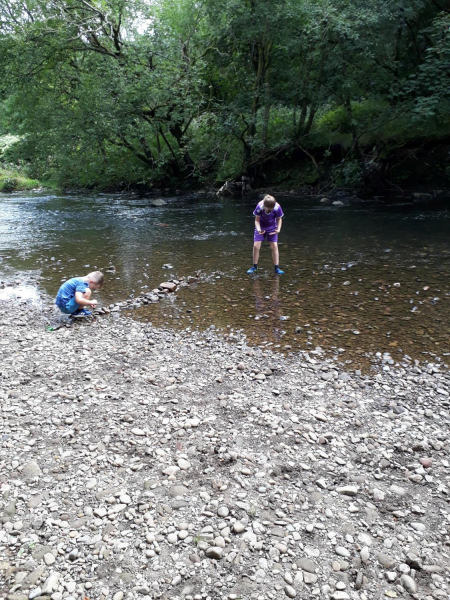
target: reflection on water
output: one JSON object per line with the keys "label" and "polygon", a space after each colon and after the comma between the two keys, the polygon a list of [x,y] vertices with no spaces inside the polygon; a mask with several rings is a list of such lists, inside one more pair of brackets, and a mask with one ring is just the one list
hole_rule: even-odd
{"label": "reflection on water", "polygon": [[8,286],[2,289],[0,287],[0,300],[17,300],[26,302],[30,302],[36,304],[40,302],[40,297],[38,289],[34,286],[28,285],[19,285],[14,287]]}
{"label": "reflection on water", "polygon": [[[280,239],[280,264],[287,274],[280,277],[274,276],[268,244],[262,246],[258,276],[248,276],[245,272],[251,264],[254,199],[166,198],[167,206],[155,207],[149,201],[117,196],[53,196],[35,195],[0,196],[0,271],[3,279],[18,278],[18,272],[34,273],[45,291],[54,296],[62,280],[113,264],[116,272],[108,274],[107,283],[99,295],[100,301],[109,304],[152,289],[163,280],[202,271],[201,282],[179,292],[174,299],[138,309],[134,317],[151,321],[156,325],[205,328],[212,324],[227,329],[243,329],[252,343],[292,352],[320,347],[356,364],[362,364],[370,353],[390,351],[394,357],[429,358],[428,353],[443,356],[449,352],[450,248],[450,220],[448,212],[423,212],[410,207],[323,207],[294,197],[278,198],[286,214]],[[173,269],[163,269],[166,264],[173,265]]]}

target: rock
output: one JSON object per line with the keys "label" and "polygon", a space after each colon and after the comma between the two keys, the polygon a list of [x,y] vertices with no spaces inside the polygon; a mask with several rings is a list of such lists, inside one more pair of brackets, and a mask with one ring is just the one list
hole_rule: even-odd
{"label": "rock", "polygon": [[403,574],[400,578],[400,583],[404,589],[408,592],[412,594],[416,594],[417,588],[415,581],[409,575]]}
{"label": "rock", "polygon": [[385,494],[383,491],[376,488],[373,491],[373,498],[374,502],[382,502],[385,498]]}
{"label": "rock", "polygon": [[384,553],[380,553],[377,558],[379,562],[384,568],[388,569],[392,569],[394,568],[396,564],[396,560],[392,557],[389,555]]}
{"label": "rock", "polygon": [[362,588],[364,580],[364,576],[362,571],[358,571],[355,583],[355,589],[358,590]]}
{"label": "rock", "polygon": [[193,554],[189,556],[189,560],[193,563],[200,563],[201,561],[200,557],[196,554]]}
{"label": "rock", "polygon": [[44,561],[47,566],[50,566],[55,563],[56,560],[54,555],[51,553],[46,553],[43,558]]}
{"label": "rock", "polygon": [[245,529],[245,525],[240,522],[237,522],[233,524],[233,531],[237,534],[242,533]]}
{"label": "rock", "polygon": [[292,586],[288,585],[286,585],[284,589],[285,595],[290,598],[294,598],[297,596],[297,592],[296,591]]}
{"label": "rock", "polygon": [[174,476],[174,475],[180,471],[180,467],[178,466],[172,465],[168,467],[164,469],[163,469],[162,473],[170,477]]}
{"label": "rock", "polygon": [[42,587],[42,595],[50,594],[58,589],[57,588],[57,587],[60,576],[60,572],[52,572],[45,581]]}
{"label": "rock", "polygon": [[304,557],[297,559],[296,562],[297,566],[302,569],[302,570],[313,574],[316,573],[316,567],[314,563],[311,559]]}
{"label": "rock", "polygon": [[391,493],[398,496],[402,496],[406,494],[406,490],[403,488],[399,486],[394,484],[395,485],[391,485],[390,490]]}
{"label": "rock", "polygon": [[47,553],[51,554],[51,548],[52,547],[39,544],[38,545],[37,543],[32,552],[32,557],[37,561],[38,561],[42,560]]}
{"label": "rock", "polygon": [[360,553],[361,561],[365,563],[369,561],[370,555],[369,548],[366,546],[365,546],[361,549]]}
{"label": "rock", "polygon": [[330,595],[330,600],[348,600],[351,598],[350,597],[347,592],[341,591],[336,591]]}
{"label": "rock", "polygon": [[156,207],[159,207],[164,206],[168,203],[161,198],[151,199],[151,204]]}
{"label": "rock", "polygon": [[218,515],[219,516],[224,518],[228,516],[229,514],[229,509],[225,506],[220,506],[217,511]]}
{"label": "rock", "polygon": [[185,486],[181,485],[177,485],[172,487],[169,491],[169,495],[174,498],[178,496],[183,496],[189,493],[189,491]]}
{"label": "rock", "polygon": [[343,495],[352,496],[356,496],[358,492],[358,488],[355,486],[342,486],[344,487],[340,487],[336,488],[337,493]]}
{"label": "rock", "polygon": [[347,558],[351,557],[350,556],[350,552],[344,547],[340,546],[336,546],[335,549],[336,554],[337,554],[342,557]]}
{"label": "rock", "polygon": [[139,437],[145,436],[145,431],[139,428],[134,428],[130,431],[136,436],[140,436]]}
{"label": "rock", "polygon": [[21,475],[26,479],[31,479],[37,477],[39,477],[42,473],[42,472],[38,464],[35,460],[32,460],[27,463],[24,465]]}
{"label": "rock", "polygon": [[337,200],[332,202],[332,205],[338,207],[344,206],[344,203],[341,201]]}
{"label": "rock", "polygon": [[406,555],[406,559],[405,561],[407,565],[416,570],[421,570],[422,568],[422,562],[420,558],[412,552],[408,552]]}
{"label": "rock", "polygon": [[223,556],[223,550],[222,548],[213,546],[208,548],[205,553],[207,557],[216,560],[221,560]]}
{"label": "rock", "polygon": [[316,575],[305,571],[303,576],[304,578],[304,582],[309,585],[317,582],[318,576]]}
{"label": "rock", "polygon": [[3,511],[5,515],[10,517],[15,515],[16,511],[16,502],[14,501],[10,502],[5,506],[5,507]]}
{"label": "rock", "polygon": [[191,468],[191,466],[190,462],[184,459],[180,458],[177,463],[180,469],[183,470],[187,470]]}
{"label": "rock", "polygon": [[177,288],[177,284],[176,284],[172,282],[164,282],[159,285],[159,289],[163,290],[167,290],[169,292],[175,292],[175,291]]}
{"label": "rock", "polygon": [[320,200],[320,203],[323,204],[329,204],[331,203],[330,199],[326,197],[322,197]]}

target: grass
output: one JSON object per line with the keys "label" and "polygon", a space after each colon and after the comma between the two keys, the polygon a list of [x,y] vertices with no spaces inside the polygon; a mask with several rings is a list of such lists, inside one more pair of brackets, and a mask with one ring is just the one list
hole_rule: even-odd
{"label": "grass", "polygon": [[42,187],[41,183],[37,180],[27,177],[22,171],[10,168],[4,168],[0,167],[0,192],[5,193],[30,190]]}

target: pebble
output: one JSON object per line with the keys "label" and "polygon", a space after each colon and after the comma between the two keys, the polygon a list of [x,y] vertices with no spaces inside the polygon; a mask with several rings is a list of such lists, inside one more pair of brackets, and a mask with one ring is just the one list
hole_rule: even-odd
{"label": "pebble", "polygon": [[336,490],[338,494],[350,496],[356,496],[358,492],[358,488],[355,486],[343,486],[341,487],[337,487]]}
{"label": "pebble", "polygon": [[35,460],[31,460],[25,464],[22,470],[21,475],[26,479],[31,479],[37,477],[39,477],[42,473],[42,471],[38,464]]}
{"label": "pebble", "polygon": [[223,555],[223,549],[219,547],[216,547],[212,546],[214,547],[209,547],[206,551],[206,556],[209,558],[213,559],[218,560],[222,559]]}
{"label": "pebble", "polygon": [[344,547],[340,546],[336,546],[335,549],[336,554],[345,558],[349,558],[350,556],[350,552]]}
{"label": "pebble", "polygon": [[366,546],[365,546],[361,549],[360,554],[361,560],[365,563],[369,561],[370,555],[369,548]]}
{"label": "pebble", "polygon": [[286,585],[284,589],[285,595],[290,598],[294,598],[297,596],[297,592],[296,591],[292,586],[288,585]]}
{"label": "pebble", "polygon": [[415,581],[409,575],[403,574],[400,578],[400,584],[404,587],[406,591],[412,594],[416,594],[417,588]]}
{"label": "pebble", "polygon": [[44,561],[47,566],[50,566],[54,564],[56,560],[54,555],[51,553],[46,553],[43,558]]}
{"label": "pebble", "polygon": [[384,553],[380,553],[379,555],[378,553],[378,560],[381,565],[385,568],[388,569],[392,569],[396,564],[396,560],[392,557],[391,556]]}
{"label": "pebble", "polygon": [[233,531],[238,534],[243,532],[245,529],[245,525],[240,522],[237,522],[233,524]]}

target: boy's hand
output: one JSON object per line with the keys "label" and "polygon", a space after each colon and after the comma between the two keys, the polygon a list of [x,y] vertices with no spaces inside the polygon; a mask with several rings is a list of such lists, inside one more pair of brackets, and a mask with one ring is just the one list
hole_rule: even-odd
{"label": "boy's hand", "polygon": [[272,231],[274,232],[269,232],[268,236],[269,235],[274,235],[279,233],[279,232],[278,228],[277,230]]}
{"label": "boy's hand", "polygon": [[257,230],[258,234],[261,234],[259,235],[264,234],[265,234],[265,229],[264,231],[260,230]]}
{"label": "boy's hand", "polygon": [[97,304],[97,299],[96,301],[95,299],[91,301],[90,304],[92,306],[96,306]]}

